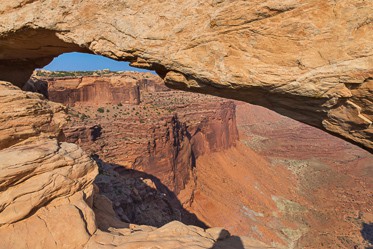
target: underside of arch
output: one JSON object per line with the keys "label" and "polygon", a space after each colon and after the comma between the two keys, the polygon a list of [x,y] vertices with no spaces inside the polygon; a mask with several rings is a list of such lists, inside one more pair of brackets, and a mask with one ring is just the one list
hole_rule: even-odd
{"label": "underside of arch", "polygon": [[68,1],[61,3],[54,1],[28,1],[18,0],[0,7],[0,80],[9,81],[21,87],[35,68],[43,67],[60,54],[67,52],[83,52],[100,54],[117,60],[130,61],[133,66],[155,70],[164,79],[167,86],[178,89],[215,95],[261,105],[292,118],[330,132],[371,151],[373,147],[373,93],[373,47],[371,40],[373,27],[370,16],[373,10],[373,4],[369,1],[299,1],[222,1],[175,1],[171,3],[163,1],[127,1],[123,3],[116,1]]}

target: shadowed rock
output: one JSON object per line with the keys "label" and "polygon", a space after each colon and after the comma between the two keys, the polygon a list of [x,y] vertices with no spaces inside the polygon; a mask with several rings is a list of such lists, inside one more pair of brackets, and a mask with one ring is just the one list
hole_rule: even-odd
{"label": "shadowed rock", "polygon": [[[66,118],[65,107],[59,104],[48,101],[40,94],[25,92],[9,83],[0,82],[0,143],[0,227],[1,249],[20,248],[140,248],[148,249],[159,247],[167,249],[182,248],[211,248],[216,241],[207,230],[193,226],[188,226],[176,221],[169,223],[158,229],[148,226],[139,226],[126,224],[116,218],[108,201],[98,196],[94,200],[94,187],[92,183],[98,172],[96,164],[77,145],[64,142],[64,137],[61,132],[61,128]],[[97,225],[101,227],[106,225],[106,232],[96,228],[96,217],[92,209],[94,205],[100,209],[96,216],[100,219]]]}

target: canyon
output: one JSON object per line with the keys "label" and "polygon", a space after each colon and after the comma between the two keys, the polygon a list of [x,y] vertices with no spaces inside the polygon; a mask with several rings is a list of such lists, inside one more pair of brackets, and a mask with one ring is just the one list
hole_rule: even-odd
{"label": "canyon", "polygon": [[[290,248],[371,248],[373,241],[372,215],[373,85],[372,2],[359,0],[322,1],[318,0],[191,1],[39,0],[15,0],[0,2],[0,248]],[[81,52],[101,55],[120,61],[128,61],[132,66],[153,70],[162,78],[131,73],[100,73],[80,77],[76,75],[61,78],[35,77],[34,70],[46,66],[54,57],[67,52]],[[208,94],[235,100],[218,99],[204,95],[187,95],[166,89],[164,85],[176,90]],[[236,101],[260,105],[292,119],[281,116],[260,107]]]}
{"label": "canyon", "polygon": [[[357,247],[358,236],[362,236],[371,243],[372,239],[371,234],[371,209],[372,177],[372,155],[340,139],[334,137],[310,126],[305,125],[257,106],[254,108],[242,103],[237,105],[237,120],[241,141],[247,145],[268,161],[274,167],[284,166],[296,180],[296,193],[302,197],[302,201],[298,201],[303,207],[298,206],[294,203],[288,202],[289,207],[281,207],[287,210],[289,216],[301,223],[306,223],[309,228],[306,233],[299,240],[297,245],[301,248],[350,248]],[[301,213],[305,215],[301,218],[297,215]],[[369,248],[370,244],[362,246]],[[306,207],[307,211],[301,209]]]}
{"label": "canyon", "polygon": [[[164,87],[161,79],[151,74],[125,73],[121,75],[51,78],[29,80],[28,85],[39,85],[47,84],[49,100],[68,100],[68,123],[62,128],[67,142],[76,143],[88,153],[95,156],[101,173],[94,179],[101,195],[111,200],[113,211],[123,222],[159,227],[173,220],[206,228],[211,226],[224,227],[235,235],[246,237],[277,248],[352,248],[363,248],[370,240],[362,236],[363,226],[372,223],[371,190],[373,157],[367,152],[311,127],[284,117],[259,107],[214,97],[171,90]],[[118,103],[114,93],[128,92],[132,89],[138,89],[137,100],[129,103],[125,97]],[[100,84],[103,95],[92,93],[92,85]],[[123,84],[113,83],[119,77]],[[134,98],[127,94],[128,99]]]}
{"label": "canyon", "polygon": [[352,0],[333,1],[309,0],[223,1],[219,0],[203,1],[160,1],[156,0],[146,1],[131,0],[120,2],[114,0],[94,1],[15,0],[0,3],[0,79],[23,86],[35,68],[41,68],[49,63],[54,57],[67,52],[82,52],[99,54],[116,60],[129,61],[132,66],[155,70],[169,87],[190,91],[211,94],[264,106],[284,115],[327,131],[372,151],[372,82],[373,72],[372,17],[373,5],[372,1]]}
{"label": "canyon", "polygon": [[[0,82],[1,115],[0,138],[1,177],[0,200],[0,237],[2,241],[0,248],[152,248],[156,247],[165,248],[240,248],[244,246],[248,248],[268,248],[266,244],[248,237],[230,236],[229,232],[221,228],[200,228],[196,226],[188,226],[178,221],[171,222],[159,228],[147,225],[138,225],[125,222],[118,218],[110,200],[106,196],[102,195],[93,183],[100,170],[105,173],[105,169],[99,169],[94,161],[79,146],[67,142],[63,129],[68,122],[67,110],[65,106],[47,100],[41,94],[22,91],[10,83]],[[140,177],[125,184],[136,187],[153,186],[152,182]],[[162,198],[163,194],[153,191],[154,200],[159,200],[161,205],[168,203]],[[133,197],[139,198],[141,194],[134,189]],[[113,178],[109,183],[116,184]],[[12,108],[15,103],[18,108]]]}

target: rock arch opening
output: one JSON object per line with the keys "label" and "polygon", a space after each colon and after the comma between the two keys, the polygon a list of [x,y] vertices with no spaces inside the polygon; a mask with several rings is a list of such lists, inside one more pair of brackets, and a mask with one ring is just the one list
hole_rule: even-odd
{"label": "rock arch opening", "polygon": [[[51,30],[38,28],[37,29],[27,28],[23,28],[15,32],[8,32],[1,35],[0,46],[0,80],[8,81],[22,88],[30,77],[35,69],[39,69],[52,64],[60,56],[71,53],[84,53],[94,57],[96,52],[94,44],[102,43],[102,40],[91,42],[84,44],[74,42],[74,39],[64,37],[64,32],[56,32]],[[123,63],[124,71],[129,70],[128,65],[130,63],[134,71],[144,72],[153,70],[163,77],[166,75],[166,69],[158,63],[150,64],[143,60],[135,56],[118,56],[108,51],[97,51],[101,56],[101,63],[104,65],[115,60]],[[75,71],[71,67],[68,71]],[[81,70],[84,71],[94,71],[92,70]],[[121,67],[117,65],[117,68]]]}
{"label": "rock arch opening", "polygon": [[61,54],[53,59],[50,63],[42,68],[44,70],[58,72],[87,72],[98,73],[102,74],[106,72],[123,72],[127,71],[140,72],[148,72],[155,73],[154,71],[132,67],[129,62],[123,61],[119,61],[103,56],[89,53],[75,52],[70,52]]}
{"label": "rock arch opening", "polygon": [[[90,28],[88,32],[78,27],[70,29],[66,23],[56,28],[51,20],[53,24],[47,27],[31,27],[27,25],[2,32],[0,39],[0,79],[21,86],[26,82],[34,69],[45,66],[56,56],[65,52],[78,52],[95,53],[117,60],[128,61],[135,67],[154,70],[164,79],[167,86],[178,89],[215,95],[260,105],[297,120],[327,131],[371,151],[373,147],[372,137],[371,96],[369,92],[373,81],[369,56],[353,59],[354,63],[345,63],[343,58],[331,65],[320,65],[320,69],[303,67],[298,68],[299,64],[280,65],[276,62],[266,61],[271,56],[264,56],[261,61],[254,60],[257,64],[247,58],[254,55],[256,50],[249,52],[254,48],[239,50],[232,44],[227,47],[227,43],[220,41],[213,46],[207,41],[208,46],[202,41],[189,44],[189,39],[185,39],[177,46],[167,38],[157,36],[152,30],[141,29],[146,33],[138,34],[132,29],[123,31],[115,24],[101,22],[106,32],[99,32]],[[241,39],[230,39],[234,44]],[[285,54],[280,58],[293,58]],[[279,55],[272,51],[275,57]],[[258,56],[262,53],[258,50]]]}
{"label": "rock arch opening", "polygon": [[[223,100],[203,95],[193,100],[192,93],[178,92],[165,88],[161,79],[151,73],[147,79],[142,76],[136,79],[136,74],[119,73],[96,71],[96,75],[64,75],[49,77],[51,100],[56,100],[69,106],[69,118],[71,126],[64,130],[68,141],[78,144],[91,154],[100,155],[99,164],[101,173],[95,181],[114,204],[113,209],[123,221],[158,226],[168,221],[182,217],[182,221],[191,224],[205,226],[198,218],[203,217],[206,224],[222,225],[222,220],[229,224],[231,232],[243,234],[250,231],[251,227],[245,224],[264,216],[266,210],[277,210],[272,206],[263,202],[294,205],[304,215],[303,208],[288,200],[303,204],[300,195],[286,196],[287,188],[294,189],[296,184],[288,176],[293,174],[301,178],[306,170],[318,176],[308,180],[302,179],[302,187],[308,191],[310,187],[318,188],[318,180],[322,177],[317,173],[320,167],[328,179],[333,179],[328,158],[333,156],[324,151],[329,146],[334,148],[333,153],[343,153],[348,151],[360,158],[364,168],[370,160],[364,153],[355,150],[346,143],[334,139],[328,144],[329,137],[321,132],[262,109],[246,106],[242,103],[238,104],[239,118],[242,123],[241,130],[249,129],[246,136],[243,131],[242,140],[237,139],[235,128],[234,105],[228,100]],[[271,167],[255,153],[242,146],[242,141],[250,147],[274,156],[270,157]],[[230,219],[216,210],[236,209],[234,213],[229,213]],[[134,87],[136,94],[142,95],[131,100],[131,94],[123,94]],[[106,88],[115,82],[114,78],[123,82],[116,88]],[[171,209],[163,199],[162,193],[170,197]],[[320,157],[316,161],[300,154],[308,152],[310,157],[314,155]],[[272,234],[272,230],[259,222],[262,230]],[[238,201],[232,197],[232,192],[243,198]],[[248,203],[244,193],[250,193],[251,201]],[[317,140],[313,146],[308,145],[314,136]],[[265,197],[261,197],[256,191],[266,191]],[[259,174],[251,174],[260,167],[263,171]],[[228,188],[223,190],[215,186],[220,184]],[[262,181],[267,178],[271,179],[271,185]],[[296,150],[291,148],[295,143],[300,147]],[[274,188],[283,193],[274,195]],[[294,153],[286,158],[282,153]],[[308,135],[294,142],[302,134]],[[135,188],[135,194],[126,190]],[[246,114],[250,120],[242,121]],[[152,190],[156,184],[159,192]],[[184,96],[190,96],[189,100],[183,100]],[[161,218],[158,222],[155,218],[158,214]],[[332,184],[328,188],[338,188]],[[161,211],[154,207],[161,206]],[[148,194],[155,195],[149,199]],[[199,217],[193,216],[194,211]],[[251,179],[248,185],[246,179]],[[228,199],[230,205],[225,205]],[[335,173],[339,177],[345,176]]]}
{"label": "rock arch opening", "polygon": [[[93,155],[98,163],[100,172],[95,181],[100,190],[100,194],[107,196],[112,202],[114,211],[123,221],[144,225],[161,226],[173,220],[180,220],[187,224],[197,225],[206,228],[206,224],[183,206],[177,196],[182,191],[189,191],[187,198],[193,191],[194,181],[195,153],[202,154],[208,151],[232,146],[237,138],[237,132],[234,125],[234,105],[229,101],[224,101],[225,107],[220,109],[220,103],[214,104],[212,99],[208,101],[200,96],[182,96],[180,92],[172,92],[164,86],[162,79],[150,71],[129,68],[128,63],[115,62],[102,57],[75,53],[62,55],[44,68],[37,71],[22,89],[41,93],[51,101],[61,103],[67,106],[67,122],[62,128],[67,142],[78,144],[89,154]],[[207,112],[219,112],[212,118],[223,119],[214,124],[203,118],[188,118],[186,106],[192,105],[193,100],[198,101],[193,108],[200,104],[206,104]],[[231,128],[223,136],[213,139],[215,132]],[[194,121],[198,127],[187,127],[185,123]],[[193,129],[198,129],[198,139],[192,137]],[[79,62],[77,56],[81,59],[88,57],[89,62]],[[98,223],[105,227],[98,218]],[[204,141],[206,134],[210,137]],[[197,148],[192,149],[193,142]],[[98,60],[95,64],[92,60]],[[96,207],[95,211],[100,212]]]}
{"label": "rock arch opening", "polygon": [[89,50],[76,44],[63,41],[52,30],[24,28],[16,32],[9,32],[5,34],[2,34],[0,44],[1,44],[0,51],[0,80],[8,81],[20,87],[24,85],[30,77],[35,69],[44,67],[51,62],[54,58],[63,53],[72,52],[90,52]]}
{"label": "rock arch opening", "polygon": [[[246,1],[82,1],[34,1],[16,0],[0,4],[0,79],[22,86],[35,68],[42,67],[60,53],[76,51],[99,54],[118,60],[130,61],[132,65],[156,70],[168,86],[184,90],[212,94],[262,105],[290,117],[323,129],[372,150],[372,51],[370,18],[372,6],[370,1]],[[0,227],[6,245],[14,246],[14,242],[37,248],[35,244],[17,240],[18,234],[27,234],[28,238],[37,233],[45,248],[56,244],[49,228],[72,222],[78,231],[63,231],[57,243],[74,241],[83,247],[90,239],[92,246],[113,241],[118,232],[131,233],[135,230],[115,231],[113,235],[97,234],[94,218],[87,204],[92,203],[92,179],[96,173],[94,165],[77,146],[60,141],[57,133],[63,120],[63,107],[44,100],[38,95],[19,91],[7,83],[1,83],[2,123],[1,156],[3,177],[2,194],[11,198],[0,198],[2,211],[6,212],[5,226]],[[257,200],[265,205],[252,202],[233,210],[229,207],[225,209],[226,221],[232,221],[232,214],[240,214],[251,222],[261,220],[263,226],[250,228],[257,237],[270,243],[279,236],[288,236],[292,244],[299,239],[299,246],[323,247],[326,240],[332,246],[343,244],[347,247],[359,246],[360,238],[338,236],[354,228],[353,237],[360,228],[356,224],[371,222],[371,201],[365,199],[370,195],[370,155],[351,156],[343,150],[344,144],[327,142],[334,156],[338,150],[342,159],[330,161],[328,154],[324,162],[312,161],[305,164],[280,158],[274,167],[255,167],[247,173],[262,170],[257,177],[240,179],[247,185],[247,191],[239,187],[232,191],[233,182],[225,178],[232,170],[219,170],[223,180],[209,188],[207,183],[201,186],[208,190],[219,187],[228,194],[222,198],[231,202],[240,199],[247,200],[246,193],[259,193]],[[304,221],[300,214],[305,211],[301,202],[292,197],[295,191],[286,189],[294,179],[287,169],[278,170],[285,163],[294,174],[305,173],[305,187],[311,186],[310,192],[303,194],[314,204],[309,222],[297,230],[287,229],[273,236],[263,230],[266,225],[275,226],[282,223],[265,220],[271,217],[290,217],[292,221]],[[181,149],[188,150],[189,146],[179,141],[192,134],[199,138],[212,137],[200,132],[184,134],[185,127],[172,116],[171,123],[158,125],[166,129],[161,133],[172,142],[172,159],[190,160],[178,157]],[[204,231],[177,225],[159,231],[176,232],[177,240],[187,233],[202,235],[206,242],[204,248],[212,248],[212,244],[228,235],[207,235]],[[199,179],[207,179],[221,157],[204,157],[207,167]],[[110,109],[93,108],[95,116],[114,117],[121,108],[117,103]],[[138,147],[151,155],[159,147],[161,139]],[[252,165],[262,161],[253,153],[240,153],[242,161],[252,160]],[[144,126],[143,112],[135,108],[130,116],[136,117],[136,125]],[[172,172],[169,184],[176,188],[185,183]],[[193,201],[198,198],[205,203],[207,198],[221,198],[210,193],[197,195],[187,201]],[[98,141],[100,127],[94,126],[89,136]],[[236,167],[238,156],[222,155]],[[21,157],[25,152],[40,155],[37,159]],[[128,237],[117,236],[118,244],[125,246]],[[291,213],[284,215],[270,213],[271,208]],[[354,167],[346,168],[344,162],[357,160]],[[196,146],[202,150],[210,143],[196,142]],[[268,168],[271,178],[259,180]],[[45,224],[34,213],[49,218]],[[235,177],[246,176],[238,170],[233,172]],[[357,212],[351,212],[351,207],[344,204],[347,199]],[[85,116],[80,114],[73,117],[85,122]],[[127,136],[122,142],[138,143]],[[316,229],[302,236],[310,225]],[[308,155],[310,148],[306,145],[302,156]],[[70,210],[75,216],[63,216],[66,210]],[[153,161],[165,162],[164,158],[152,157]],[[319,240],[320,230],[326,237],[325,241]],[[143,158],[136,158],[135,162],[143,165]],[[156,135],[150,128],[145,135]],[[266,134],[261,133],[258,137],[260,143]],[[221,134],[220,141],[227,141],[225,134]],[[180,168],[171,166],[173,172],[179,172]],[[27,172],[18,172],[27,164]],[[24,205],[24,199],[36,201]],[[130,129],[136,133],[135,125],[131,123]],[[334,199],[340,206],[334,210]],[[221,212],[210,212],[221,218]],[[297,140],[300,136],[298,132],[292,139]],[[315,172],[299,171],[312,168]],[[29,191],[39,186],[41,191]],[[337,236],[330,242],[332,232]],[[77,128],[74,132],[87,132]],[[319,142],[311,139],[307,144]],[[320,177],[309,178],[314,173]],[[71,184],[66,187],[65,178]],[[332,222],[329,217],[336,213]],[[12,112],[17,104],[17,113]],[[327,184],[335,185],[330,189]]]}
{"label": "rock arch opening", "polygon": [[[23,90],[26,90],[41,93],[50,100],[56,102],[69,106],[87,103],[90,105],[94,104],[96,105],[108,103],[115,104],[139,104],[141,100],[139,87],[147,88],[149,84],[155,87],[151,80],[156,78],[153,71],[131,67],[128,62],[117,61],[103,56],[85,53],[75,52],[69,53],[64,53],[55,58],[45,67],[36,69],[31,77],[23,87]],[[141,73],[146,73],[143,77]]]}

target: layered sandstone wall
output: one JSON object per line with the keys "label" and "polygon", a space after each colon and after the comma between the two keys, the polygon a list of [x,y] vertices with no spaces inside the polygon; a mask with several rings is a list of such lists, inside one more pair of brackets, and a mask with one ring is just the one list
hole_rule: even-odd
{"label": "layered sandstone wall", "polygon": [[[285,198],[294,199],[295,195],[288,195],[289,190],[296,187],[294,181],[286,180],[287,187],[279,189],[276,185],[284,181],[280,176],[286,178],[287,169],[270,169],[267,162],[248,148],[240,144],[238,134],[236,120],[236,105],[232,101],[201,95],[161,89],[155,90],[157,86],[148,83],[148,87],[140,86],[140,93],[143,102],[139,105],[104,105],[104,114],[97,113],[95,105],[91,109],[86,106],[76,106],[70,110],[70,121],[64,130],[68,141],[79,144],[89,153],[98,155],[101,173],[96,180],[101,192],[113,201],[113,209],[122,220],[136,222],[143,224],[161,225],[172,220],[180,220],[189,224],[204,226],[218,225],[228,227],[236,234],[247,235],[265,242],[281,246],[289,245],[294,240],[280,231],[286,227],[302,230],[301,226],[295,222],[287,221],[286,225],[269,226],[268,223],[280,223],[284,221],[284,217],[271,217],[270,212],[279,211],[270,196],[275,192]],[[123,88],[128,86],[123,82]],[[262,192],[259,197],[257,191]]]}
{"label": "layered sandstone wall", "polygon": [[206,93],[240,100],[264,106],[297,120],[322,129],[372,150],[372,84],[373,70],[372,19],[373,1],[349,0],[323,0],[209,1],[190,0],[164,1],[153,0],[149,1],[130,0],[122,3],[114,0],[74,1],[15,0],[0,3],[0,45],[0,79],[13,81],[20,86],[25,83],[35,68],[44,66],[61,53],[75,51],[95,53],[119,60],[130,61],[134,66],[156,70],[168,86],[182,90]]}
{"label": "layered sandstone wall", "polygon": [[[149,80],[144,73],[142,79],[137,80],[142,101],[139,105],[119,104],[108,98],[106,104],[99,105],[105,112],[98,112],[95,102],[88,102],[84,105],[73,103],[73,108],[69,109],[69,122],[64,128],[64,133],[68,141],[78,144],[90,154],[99,156],[100,165],[105,174],[97,178],[97,183],[101,190],[116,203],[115,211],[126,221],[141,222],[148,224],[162,224],[173,219],[181,220],[191,224],[200,224],[197,218],[185,211],[176,196],[182,191],[184,196],[183,202],[188,203],[193,199],[193,193],[196,188],[196,164],[199,157],[228,149],[235,146],[238,140],[238,133],[236,124],[235,105],[232,101],[195,94],[188,94],[177,91],[171,91],[163,86],[161,79]],[[116,170],[122,175],[126,175],[126,171],[122,172],[119,167],[144,172],[154,178],[149,179],[163,185],[156,188],[161,192],[166,193],[175,211],[171,210],[169,215],[165,215],[158,211],[149,210],[138,212],[138,206],[147,207],[151,203],[157,203],[159,208],[163,202],[147,197],[148,191],[144,191],[140,184],[139,193],[143,193],[143,204],[133,205],[139,199],[136,194],[128,194],[125,189],[134,187],[128,184],[128,177],[124,177],[122,183],[115,178],[105,179],[105,175],[117,175]],[[122,81],[118,86],[124,91],[129,87],[123,76]],[[43,82],[53,86],[49,81],[54,82],[54,79],[43,78]],[[117,189],[122,189],[124,194],[120,196],[115,194]],[[47,90],[49,97],[56,88],[53,87]],[[63,84],[60,85],[61,96],[67,96],[63,92]],[[108,76],[106,84],[110,85],[111,81]],[[65,89],[68,93],[71,87],[67,85]],[[125,103],[127,99],[122,99],[121,103]]]}
{"label": "layered sandstone wall", "polygon": [[[123,221],[135,221],[141,224],[162,225],[172,220],[181,220],[194,224],[226,227],[235,234],[246,235],[275,246],[296,248],[332,246],[337,245],[342,248],[361,247],[369,245],[363,236],[366,232],[363,227],[371,218],[369,195],[371,191],[369,174],[373,158],[369,153],[313,128],[291,120],[259,107],[238,103],[239,141],[237,133],[236,103],[225,100],[175,91],[165,91],[150,83],[145,86],[141,80],[140,91],[142,104],[120,106],[113,104],[103,105],[105,113],[98,113],[96,107],[77,106],[69,110],[69,122],[65,129],[69,141],[80,144],[88,153],[97,153],[104,162],[96,182],[103,194],[113,200],[113,214],[119,215]],[[174,203],[163,195],[174,191],[180,203]],[[328,235],[319,236],[320,232]]]}
{"label": "layered sandstone wall", "polygon": [[[184,94],[166,89],[159,78],[155,77],[153,81],[144,77],[138,80],[135,86],[138,87],[142,102],[132,106],[127,96],[120,99],[120,103],[128,103],[126,104],[118,104],[116,99],[108,98],[100,103],[105,113],[98,113],[95,100],[88,101],[83,105],[78,105],[80,98],[70,94],[71,85],[63,85],[64,80],[60,78],[59,96],[68,98],[74,108],[70,116],[70,123],[65,127],[64,131],[69,142],[77,143],[92,154],[98,154],[103,161],[122,165],[128,168],[144,171],[157,177],[175,193],[179,193],[193,177],[192,170],[198,157],[204,154],[223,150],[234,146],[239,137],[236,126],[235,107],[234,102],[211,97],[205,97],[200,95]],[[122,78],[117,83],[118,91],[126,91],[133,86],[123,76],[116,76]],[[48,93],[50,97],[56,92],[55,79],[42,79],[49,84]],[[112,84],[113,79],[108,78],[102,78],[100,84],[104,87]],[[85,81],[85,76],[78,80]],[[72,82],[78,79],[67,79]],[[59,102],[66,103],[62,98]]]}
{"label": "layered sandstone wall", "polygon": [[106,198],[98,194],[92,183],[98,172],[96,163],[80,148],[75,144],[67,143],[62,128],[68,120],[66,106],[48,101],[40,94],[24,92],[10,83],[0,82],[0,146],[0,249],[21,248],[106,248],[110,247],[123,248],[141,248],[148,249],[160,246],[165,249],[184,248],[195,248],[196,244],[200,248],[221,248],[238,240],[237,248],[248,247],[267,248],[265,244],[245,237],[239,238],[231,237],[226,230],[217,228],[205,229],[185,225],[176,221],[157,229],[151,226],[140,226],[120,221],[113,210],[111,202]]}
{"label": "layered sandstone wall", "polygon": [[77,145],[65,142],[61,128],[66,122],[66,110],[64,106],[46,100],[38,94],[23,92],[9,83],[0,82],[1,123],[0,128],[0,231],[1,244],[0,248],[61,248],[65,247],[74,248],[82,248],[97,230],[92,209],[93,180],[97,174],[97,166]]}
{"label": "layered sandstone wall", "polygon": [[[93,104],[97,106],[108,103],[113,103],[118,104],[125,99],[127,103],[134,104],[138,104],[140,101],[138,87],[134,84],[129,83],[128,88],[119,88],[108,84],[104,79],[96,77],[90,77],[92,78],[76,79],[58,79],[53,82],[50,82],[49,91],[49,99],[52,101],[62,103],[67,106],[90,104],[91,105]],[[67,89],[69,85],[71,89]]]}
{"label": "layered sandstone wall", "polygon": [[[51,72],[43,70],[44,76],[38,76],[38,71],[35,71],[33,75],[22,88],[26,91],[37,92],[42,94],[51,101],[63,104],[67,106],[81,105],[96,106],[111,104],[139,104],[141,101],[140,88],[142,93],[147,92],[167,91],[168,89],[162,83],[161,79],[155,75],[151,73],[121,72],[111,72],[101,75],[94,74],[87,76],[80,76],[54,77],[50,76]],[[76,72],[77,76],[80,73]]]}

